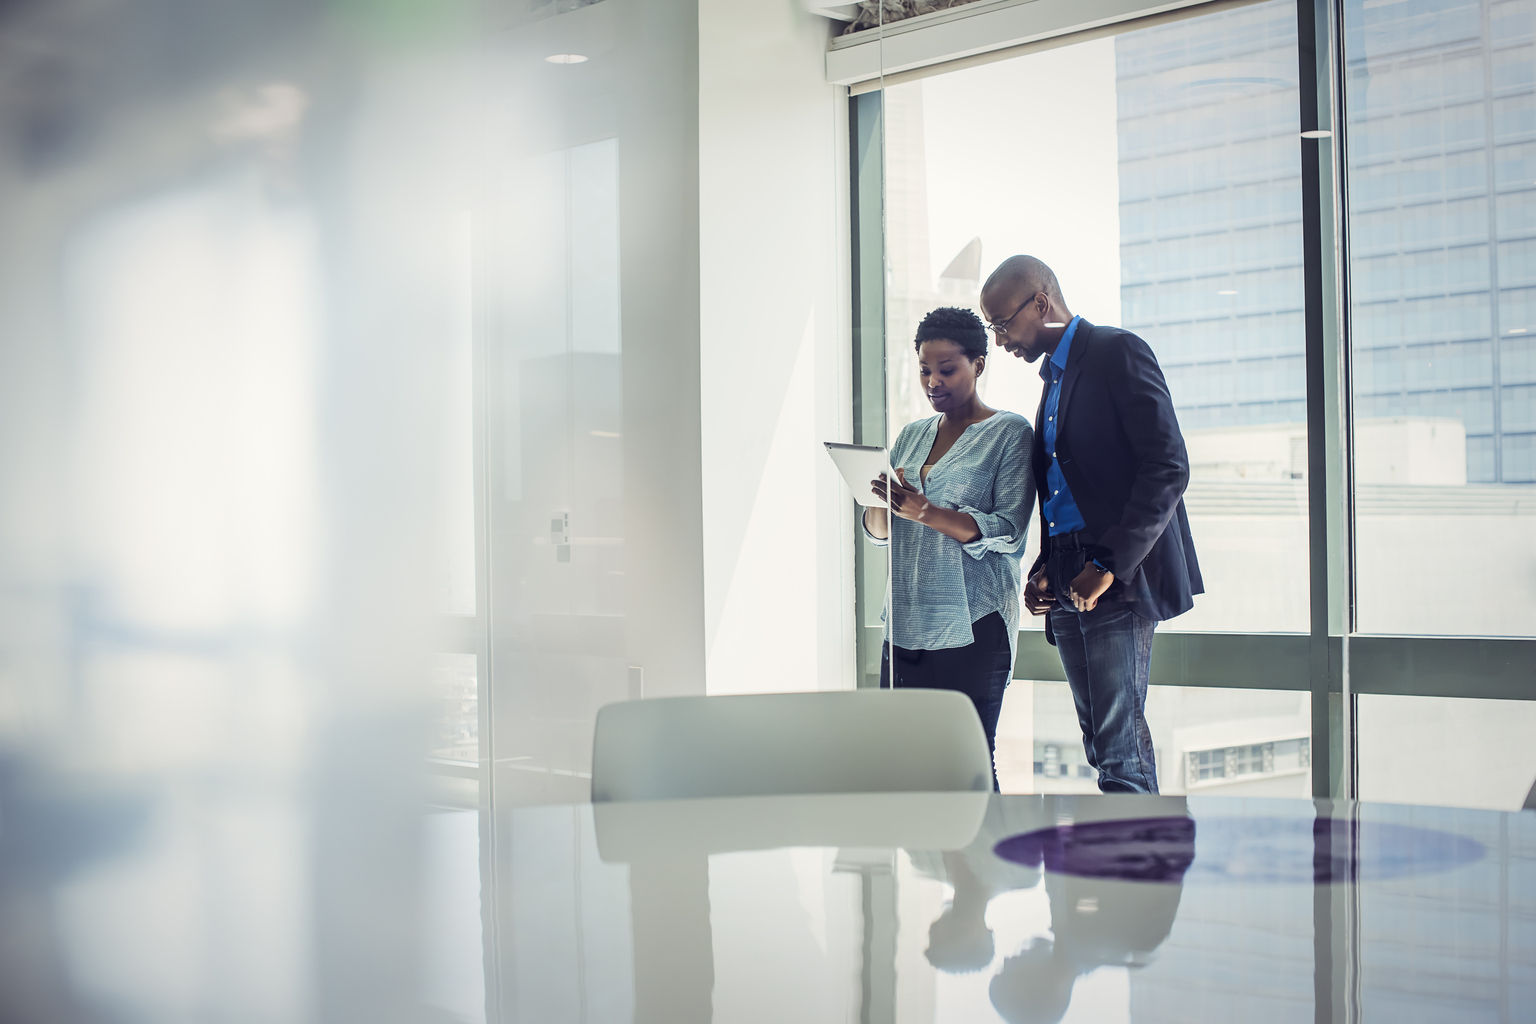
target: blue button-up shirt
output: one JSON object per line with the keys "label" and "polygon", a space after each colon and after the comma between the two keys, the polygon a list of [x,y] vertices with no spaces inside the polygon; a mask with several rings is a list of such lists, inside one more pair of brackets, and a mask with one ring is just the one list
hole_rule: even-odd
{"label": "blue button-up shirt", "polygon": [[1083,530],[1085,522],[1056,459],[1057,429],[1057,418],[1061,389],[1061,381],[1068,362],[1071,344],[1081,318],[1075,315],[1068,325],[1056,349],[1042,365],[1040,373],[1045,382],[1043,435],[1045,452],[1048,461],[1047,474],[1048,493],[1042,503],[1049,535],[1054,536]]}

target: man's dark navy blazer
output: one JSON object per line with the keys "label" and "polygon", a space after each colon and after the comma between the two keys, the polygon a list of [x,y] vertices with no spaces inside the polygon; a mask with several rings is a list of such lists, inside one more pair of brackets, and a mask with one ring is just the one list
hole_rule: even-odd
{"label": "man's dark navy blazer", "polygon": [[[1115,589],[1135,613],[1160,622],[1191,609],[1194,595],[1204,592],[1183,499],[1190,477],[1189,460],[1166,381],[1147,342],[1127,330],[1095,326],[1080,319],[1063,372],[1057,414],[1057,460],[1083,518],[1088,554],[1115,574]],[[1039,499],[1042,552],[1028,575],[1033,576],[1044,565],[1049,549],[1049,530],[1044,516],[1048,463],[1044,446],[1043,411],[1036,411],[1032,465]],[[1071,581],[1049,581],[1054,592]],[[1055,643],[1047,615],[1046,634]]]}

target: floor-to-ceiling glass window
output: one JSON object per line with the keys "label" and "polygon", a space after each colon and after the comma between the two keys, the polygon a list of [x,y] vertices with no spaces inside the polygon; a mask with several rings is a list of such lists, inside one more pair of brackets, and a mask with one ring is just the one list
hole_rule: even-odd
{"label": "floor-to-ceiling glass window", "polygon": [[[1536,3],[1528,0],[1407,0],[1394,4],[1350,3],[1344,6],[1353,396],[1357,629],[1362,633],[1434,636],[1530,637],[1536,634],[1536,316]],[[1367,692],[1359,697],[1360,788],[1365,799],[1517,806],[1536,777],[1536,702]]]}
{"label": "floor-to-ceiling glass window", "polygon": [[[990,60],[970,50],[915,68],[915,26],[885,26],[880,77],[853,86],[858,110],[883,117],[886,434],[929,412],[912,371],[911,334],[922,314],[939,304],[976,308],[981,282],[1007,255],[1038,255],[1058,270],[1071,311],[1143,335],[1161,360],[1190,451],[1193,475],[1186,499],[1208,593],[1160,632],[1148,705],[1164,793],[1359,796],[1370,801],[1518,808],[1536,778],[1536,479],[1527,392],[1536,393],[1528,338],[1536,250],[1536,4],[1530,0],[1340,0],[1192,6],[1176,16],[999,49]],[[1477,984],[1493,1016],[1512,1019],[1526,866],[1490,817],[1478,839],[1497,851],[1499,888],[1473,925],[1486,953],[1404,979],[1423,922],[1411,886],[1383,887],[1364,903],[1335,901],[1253,924],[1266,935],[1265,971],[1303,1016],[1313,996],[1401,1016]],[[1053,652],[1025,631],[998,735],[998,769],[1005,791],[1092,792],[1076,716]],[[1217,902],[1185,902],[1161,963],[1213,961]],[[1032,414],[1041,390],[1035,370],[994,358],[983,385],[988,404]],[[1142,979],[1132,982],[1132,1016],[1188,1015],[1187,991]],[[1411,808],[1371,808],[1357,814],[1412,824]],[[856,359],[877,347],[855,336]]]}
{"label": "floor-to-ceiling glass window", "polygon": [[[1163,788],[1250,785],[1256,763],[1314,775],[1307,792],[1515,807],[1536,778],[1536,758],[1519,739],[1535,724],[1525,639],[1536,631],[1535,477],[1529,472],[1531,367],[1529,250],[1536,246],[1536,81],[1530,0],[1438,0],[1298,5],[1279,0],[1153,16],[1113,34],[1094,33],[914,70],[906,66],[854,87],[859,111],[883,119],[884,394],[888,433],[927,412],[913,372],[910,337],[919,318],[935,305],[977,306],[980,284],[1005,256],[1027,251],[1057,268],[1072,311],[1142,334],[1162,363],[1190,452],[1193,473],[1186,501],[1207,590],[1192,612],[1160,626],[1149,702]],[[1005,787],[1090,789],[1070,699],[1051,654],[1026,622],[998,742]],[[1039,377],[1005,358],[991,360],[982,390],[990,405],[1033,413]],[[914,52],[901,27],[886,27],[893,54]],[[1306,159],[1318,164],[1322,190],[1306,200]],[[1314,711],[1300,690],[1335,695]],[[1304,284],[1310,274],[1320,290],[1310,315]],[[1303,242],[1309,222],[1321,240],[1310,257]],[[1317,89],[1297,70],[1321,67]],[[1318,38],[1299,50],[1298,24]],[[869,365],[868,331],[855,347]],[[1042,128],[1020,113],[1040,109]],[[1326,738],[1329,758],[1310,757]]]}
{"label": "floor-to-ceiling glass window", "polygon": [[[883,88],[888,435],[930,412],[919,385],[911,337],[924,313],[943,304],[979,310],[980,284],[1003,259],[1018,252],[1038,256],[1057,270],[1070,309],[1093,323],[1124,326],[1148,340],[1165,371],[1190,451],[1194,475],[1186,499],[1207,592],[1191,612],[1160,627],[1166,631],[1235,631],[1301,634],[1308,628],[1305,382],[1303,376],[1301,205],[1294,4],[1279,0],[1125,32]],[[1267,688],[1237,689],[1246,672],[1234,665],[1227,680],[1152,688],[1148,706],[1162,790],[1305,795],[1310,787],[1309,703],[1304,668],[1274,672]],[[1004,790],[1094,792],[1097,780],[1084,755],[1076,713],[1065,682],[1019,678],[1010,686],[999,727],[998,766]],[[1042,385],[1037,369],[997,349],[982,376],[983,401],[1033,418]],[[1039,549],[1038,523],[1032,523],[1026,567]],[[1022,626],[1039,638],[1040,620],[1025,616]],[[1039,123],[1010,112],[1039,109]]]}

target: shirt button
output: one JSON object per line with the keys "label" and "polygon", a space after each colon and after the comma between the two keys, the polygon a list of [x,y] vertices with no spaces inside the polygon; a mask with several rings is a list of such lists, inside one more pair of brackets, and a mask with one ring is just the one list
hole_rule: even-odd
{"label": "shirt button", "polygon": [[1048,526],[1054,528],[1055,525],[1054,522],[1049,522]]}
{"label": "shirt button", "polygon": [[1051,456],[1053,459],[1056,458],[1056,452],[1052,451]]}
{"label": "shirt button", "polygon": [[1050,417],[1048,417],[1048,421],[1051,421],[1055,418],[1052,416]]}
{"label": "shirt button", "polygon": [[1059,490],[1053,490],[1053,496],[1055,495],[1059,495]]}

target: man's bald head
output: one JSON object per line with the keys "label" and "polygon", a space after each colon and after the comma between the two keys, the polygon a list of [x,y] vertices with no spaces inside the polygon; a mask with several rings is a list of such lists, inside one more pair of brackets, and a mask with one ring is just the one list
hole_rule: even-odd
{"label": "man's bald head", "polygon": [[1015,303],[1022,301],[1037,293],[1043,293],[1065,309],[1065,304],[1057,277],[1048,265],[1034,257],[1026,255],[1015,255],[1002,262],[988,278],[982,290],[983,298],[991,297],[1005,301],[1012,296]]}
{"label": "man's bald head", "polygon": [[1053,351],[1072,315],[1063,298],[1056,275],[1044,262],[1031,256],[1017,255],[1007,259],[991,274],[981,292],[980,307],[996,335],[996,344],[1027,362],[1033,362],[1046,352]]}

